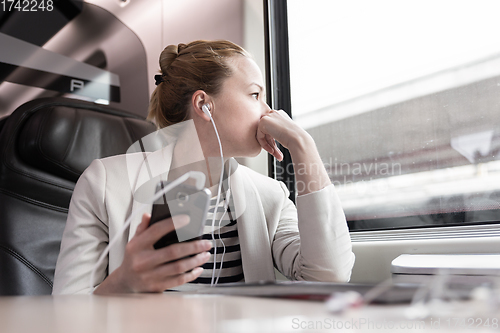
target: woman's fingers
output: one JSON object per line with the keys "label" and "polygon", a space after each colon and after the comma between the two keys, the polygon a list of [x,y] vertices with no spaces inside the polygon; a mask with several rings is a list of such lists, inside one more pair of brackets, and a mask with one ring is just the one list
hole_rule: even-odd
{"label": "woman's fingers", "polygon": [[199,267],[206,263],[210,257],[210,253],[206,252],[202,252],[192,257],[183,259],[157,266],[149,270],[143,275],[142,282],[146,291],[156,292],[160,292],[170,288],[178,286],[196,279],[202,272],[203,268]]}
{"label": "woman's fingers", "polygon": [[170,245],[160,249],[154,249],[154,244],[165,235],[187,225],[189,221],[189,215],[176,215],[173,219],[169,218],[150,225],[150,218],[149,214],[144,214],[141,222],[137,228],[136,234],[126,246],[124,260],[121,266],[115,272],[118,280],[125,286],[124,290],[136,292],[147,291],[155,291],[160,292],[166,289],[171,288],[196,279],[201,273],[202,269],[195,269],[209,260],[212,242],[208,240],[199,240],[183,242]]}
{"label": "woman's fingers", "polygon": [[162,284],[162,290],[163,290],[187,283],[197,278],[203,271],[202,265],[207,262],[210,257],[210,253],[204,252],[195,256],[166,264],[159,267],[155,272],[155,273],[163,283]]}
{"label": "woman's fingers", "polygon": [[192,281],[199,277],[203,271],[203,268],[197,267],[190,271],[174,276],[170,276],[166,279],[159,280],[155,283],[151,285],[154,287],[147,291],[154,292],[161,292],[166,290],[172,288],[179,286]]}
{"label": "woman's fingers", "polygon": [[141,234],[144,230],[146,230],[149,225],[150,219],[150,214],[144,213],[142,217],[141,223],[138,226],[136,230],[136,236]]}
{"label": "woman's fingers", "polygon": [[[276,152],[274,146],[275,145],[270,144],[270,140],[262,131],[258,131],[257,134],[257,139],[262,148],[272,155],[275,156]],[[271,139],[272,141],[272,136]]]}
{"label": "woman's fingers", "polygon": [[280,161],[283,159],[283,154],[279,148],[278,147],[275,140],[274,139],[271,135],[266,135],[265,138],[268,144],[271,148],[272,149],[272,153],[270,153]]}
{"label": "woman's fingers", "polygon": [[285,117],[280,113],[284,111],[271,111],[269,114],[262,116],[258,126],[257,135],[256,137],[262,148],[268,152],[276,158],[281,161],[283,159],[283,155],[276,143],[275,139],[286,147],[288,141],[286,138],[286,121],[291,120],[285,112]]}
{"label": "woman's fingers", "polygon": [[164,290],[178,286],[192,281],[199,277],[203,271],[203,268],[199,267],[197,267],[192,270],[183,274],[181,274],[165,281],[165,284],[163,289],[161,290]]}
{"label": "woman's fingers", "polygon": [[173,276],[185,273],[195,268],[203,265],[209,260],[210,256],[210,252],[203,252],[194,256],[172,262],[167,263],[163,265],[158,266],[156,270],[156,274],[161,277]]}
{"label": "woman's fingers", "polygon": [[155,223],[148,227],[140,233],[140,237],[136,237],[136,246],[140,248],[149,248],[153,245],[164,236],[172,231],[177,230],[189,224],[189,215],[178,215],[173,218],[175,219],[169,218]]}
{"label": "woman's fingers", "polygon": [[149,261],[151,266],[155,266],[160,265],[183,258],[187,256],[200,254],[201,253],[207,253],[212,247],[212,242],[208,240],[198,240],[192,241],[183,242],[171,245],[157,250],[149,257]]}

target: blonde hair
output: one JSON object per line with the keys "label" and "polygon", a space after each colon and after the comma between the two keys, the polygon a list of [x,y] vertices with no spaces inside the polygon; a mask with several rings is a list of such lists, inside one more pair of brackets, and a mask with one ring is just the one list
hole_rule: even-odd
{"label": "blonde hair", "polygon": [[162,51],[159,61],[161,70],[162,82],[158,84],[151,96],[148,112],[148,120],[154,121],[159,129],[183,121],[189,118],[188,106],[194,92],[201,89],[210,95],[217,95],[220,91],[224,79],[231,76],[232,72],[227,60],[231,57],[238,55],[250,57],[248,53],[241,47],[229,41],[210,41],[198,40],[187,44],[169,45]]}

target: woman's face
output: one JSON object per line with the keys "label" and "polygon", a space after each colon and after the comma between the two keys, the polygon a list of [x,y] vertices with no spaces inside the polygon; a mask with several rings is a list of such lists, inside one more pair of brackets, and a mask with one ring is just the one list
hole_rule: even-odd
{"label": "woman's face", "polygon": [[232,70],[232,76],[224,80],[221,91],[217,96],[213,98],[213,105],[212,116],[219,132],[225,157],[251,156],[255,156],[260,153],[261,147],[256,138],[257,128],[261,117],[270,110],[265,100],[266,99],[263,80],[261,72],[257,65],[253,60],[243,56],[235,56],[228,60]]}

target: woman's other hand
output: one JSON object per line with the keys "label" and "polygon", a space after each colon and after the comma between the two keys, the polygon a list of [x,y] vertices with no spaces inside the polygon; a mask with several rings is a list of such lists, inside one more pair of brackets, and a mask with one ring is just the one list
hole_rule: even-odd
{"label": "woman's other hand", "polygon": [[282,144],[286,149],[292,150],[301,145],[306,144],[306,141],[311,140],[310,135],[293,121],[284,110],[271,110],[270,112],[262,116],[257,131],[257,139],[263,148],[280,161],[283,159],[283,155],[277,146],[275,140]]}
{"label": "woman's other hand", "polygon": [[[199,240],[179,243],[158,249],[154,249],[154,244],[166,234],[175,230],[172,218],[165,219],[149,227],[150,219],[149,214],[144,214],[135,235],[126,246],[123,263],[104,280],[94,293],[101,294],[145,292],[160,292],[186,283],[196,279],[203,270],[200,266],[207,262],[210,257],[209,251],[213,244],[207,240]],[[181,227],[189,224],[189,216],[176,216],[176,227]],[[193,254],[193,257],[180,259]]]}
{"label": "woman's other hand", "polygon": [[261,117],[257,131],[257,139],[262,147],[280,161],[283,159],[283,155],[277,146],[275,140],[280,143],[289,150],[294,165],[296,186],[298,195],[302,195],[320,190],[331,184],[329,177],[319,154],[315,143],[311,135],[299,126],[282,110],[271,110]]}

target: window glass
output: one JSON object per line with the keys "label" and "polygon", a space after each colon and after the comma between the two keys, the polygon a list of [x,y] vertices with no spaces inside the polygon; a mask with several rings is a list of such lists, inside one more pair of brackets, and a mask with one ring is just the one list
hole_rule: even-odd
{"label": "window glass", "polygon": [[288,0],[288,12],[292,113],[295,120],[313,136],[332,181],[336,186],[351,228],[355,230],[434,225],[493,222],[500,220],[500,45],[498,41],[500,2],[496,0],[420,0],[416,1],[384,0]]}

